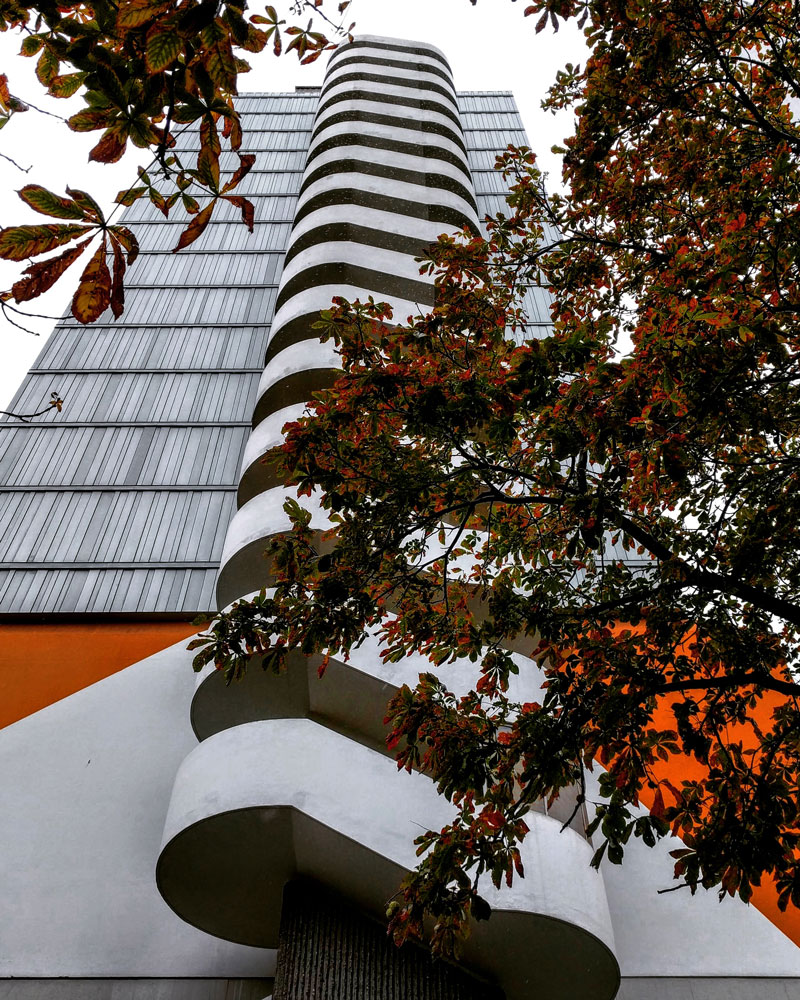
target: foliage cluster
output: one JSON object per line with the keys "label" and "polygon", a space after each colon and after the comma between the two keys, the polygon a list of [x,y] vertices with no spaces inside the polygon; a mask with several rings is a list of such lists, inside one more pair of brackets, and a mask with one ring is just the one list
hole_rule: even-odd
{"label": "foliage cluster", "polygon": [[[387,660],[421,651],[433,669],[395,697],[387,715],[398,766],[423,768],[455,805],[453,824],[420,838],[421,861],[391,911],[397,938],[422,933],[425,915],[435,916],[434,947],[451,951],[471,918],[486,915],[478,879],[512,880],[528,809],[584,782],[585,770],[601,764],[591,826],[599,859],[620,862],[631,836],[650,844],[670,830],[684,839],[675,859],[676,886],[717,888],[722,895],[772,894],[782,907],[800,904],[800,591],[800,284],[800,128],[800,21],[796,4],[782,0],[537,0],[527,9],[540,23],[580,17],[592,52],[585,68],[566,66],[548,97],[549,107],[574,109],[577,132],[564,146],[567,195],[548,197],[529,151],[509,152],[501,162],[512,183],[509,215],[492,221],[487,236],[442,237],[423,266],[436,277],[436,305],[430,314],[403,321],[382,304],[337,302],[322,324],[341,350],[344,374],[332,390],[315,396],[309,417],[291,426],[277,460],[301,496],[317,490],[332,520],[337,546],[321,555],[303,509],[290,500],[294,531],[272,543],[278,590],[213,623],[198,658],[236,674],[256,655],[280,669],[288,646],[344,658],[367,629],[379,630]],[[508,696],[508,676],[519,668],[510,650],[523,650],[542,673],[541,697],[520,705]],[[552,331],[535,330],[521,308],[526,288],[539,282],[552,293]],[[465,657],[476,664],[476,687],[462,698],[448,690],[446,664]]]}
{"label": "foliage cluster", "polygon": [[[249,16],[247,0],[97,0],[72,2],[1,0],[0,31],[15,29],[22,33],[21,54],[36,60],[36,76],[48,94],[59,99],[79,95],[86,106],[66,119],[74,132],[101,132],[89,159],[110,164],[120,160],[129,144],[154,150],[153,166],[139,170],[139,183],[119,193],[116,203],[127,206],[146,196],[166,217],[175,206],[192,217],[175,248],[176,252],[199,238],[221,201],[235,205],[249,229],[253,229],[253,203],[234,191],[255,163],[255,155],[240,152],[244,135],[234,101],[240,75],[251,68],[242,54],[291,51],[304,63],[311,63],[333,45],[325,31],[339,39],[349,33],[341,20],[351,1],[340,2],[334,22],[322,10],[323,0],[293,0],[290,7],[293,23],[287,24],[272,5]],[[4,303],[29,301],[50,288],[99,235],[101,239],[82,275],[71,306],[74,317],[83,324],[95,321],[109,306],[117,319],[124,309],[124,272],[139,253],[135,235],[126,227],[107,221],[96,201],[84,192],[67,190],[67,199],[33,184],[19,191],[24,201],[38,212],[67,222],[9,227],[0,232],[0,257],[19,262],[69,244],[67,251],[30,264],[24,277],[0,297]],[[0,76],[0,128],[15,114],[29,110],[27,105],[9,93],[7,76]],[[199,131],[199,142],[189,154],[176,149],[178,136],[188,129]],[[219,167],[223,146],[238,158],[238,167],[226,174]],[[293,22],[305,14],[311,15],[305,26]]]}

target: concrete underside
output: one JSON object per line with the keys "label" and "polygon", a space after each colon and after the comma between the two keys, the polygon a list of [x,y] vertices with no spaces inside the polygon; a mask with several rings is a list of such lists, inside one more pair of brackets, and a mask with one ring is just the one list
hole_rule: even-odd
{"label": "concrete underside", "polygon": [[[265,1000],[272,991],[272,979],[77,979],[0,979],[0,1000]],[[800,1000],[800,978],[684,977],[623,978],[617,1000],[757,1000]],[[362,1000],[381,1000],[365,996]]]}
{"label": "concrete underside", "polygon": [[111,979],[97,978],[39,979],[0,979],[0,1000],[263,1000],[271,994],[273,981],[269,979],[195,979],[163,978]]}

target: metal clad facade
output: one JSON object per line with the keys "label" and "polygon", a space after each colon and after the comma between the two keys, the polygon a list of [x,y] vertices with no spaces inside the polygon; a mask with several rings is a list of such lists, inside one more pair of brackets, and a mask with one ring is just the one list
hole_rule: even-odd
{"label": "metal clad facade", "polygon": [[[187,251],[171,254],[185,221],[168,219],[143,200],[124,213],[125,222],[133,223],[143,252],[129,271],[125,312],[117,324],[108,314],[91,327],[79,327],[69,315],[58,324],[9,408],[22,413],[40,408],[54,390],[65,398],[65,408],[25,425],[6,419],[0,422],[0,615],[62,614],[189,615],[215,608],[214,583],[226,530],[235,510],[239,465],[250,429],[285,253],[289,244],[319,98],[318,92],[243,96],[238,105],[244,116],[244,150],[258,153],[257,164],[238,191],[254,201],[256,225],[252,236],[226,205]],[[479,218],[504,209],[502,186],[493,168],[496,154],[510,143],[524,145],[527,140],[511,94],[463,93],[458,98]],[[531,323],[548,321],[547,299],[537,288],[529,291]],[[235,157],[227,152],[222,158],[222,170],[234,169]],[[188,132],[179,141],[179,150],[192,148]]]}

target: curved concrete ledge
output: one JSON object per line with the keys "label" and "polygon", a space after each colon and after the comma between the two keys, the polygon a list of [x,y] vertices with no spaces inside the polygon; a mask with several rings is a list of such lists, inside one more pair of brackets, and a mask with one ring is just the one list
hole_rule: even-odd
{"label": "curved concrete ledge", "polygon": [[330,59],[329,66],[342,56],[348,53],[372,48],[380,52],[391,52],[404,53],[410,56],[420,55],[433,59],[451,72],[449,63],[444,52],[437,47],[427,42],[401,38],[365,34],[355,36],[352,42],[344,42],[335,50]]}
{"label": "curved concrete ledge", "polygon": [[430,91],[414,91],[401,86],[392,86],[378,82],[368,81],[361,85],[334,87],[331,93],[322,98],[319,106],[318,117],[330,112],[337,112],[342,104],[351,100],[363,100],[383,109],[400,109],[400,113],[413,118],[419,111],[428,111],[441,116],[457,129],[462,130],[458,109],[437,93]]}
{"label": "curved concrete ledge", "polygon": [[418,145],[428,150],[428,154],[406,150],[383,149],[379,147],[363,145],[357,143],[335,146],[310,157],[305,173],[303,183],[307,184],[307,177],[324,167],[334,165],[343,160],[359,160],[369,165],[379,164],[411,172],[415,171],[422,174],[436,173],[448,177],[455,183],[472,188],[471,179],[465,178],[465,169],[453,164],[446,158],[436,156],[436,148],[433,144],[422,141]]}
{"label": "curved concrete ledge", "polygon": [[333,74],[339,74],[349,67],[356,69],[367,69],[371,72],[393,73],[398,71],[406,74],[416,72],[430,75],[440,82],[444,81],[454,95],[456,94],[452,76],[442,65],[424,58],[415,57],[404,53],[394,53],[373,49],[371,53],[366,51],[343,54],[327,72],[326,79],[332,78]]}
{"label": "curved concrete ledge", "polygon": [[389,39],[382,39],[377,36],[356,36],[353,43],[344,43],[331,55],[326,72],[331,72],[341,66],[344,61],[356,58],[373,58],[390,60],[404,63],[429,65],[444,73],[447,79],[452,80],[452,71],[443,53],[432,46],[428,46],[424,43],[417,43],[409,41],[405,44],[401,41],[394,45]]}
{"label": "curved concrete ledge", "polygon": [[246,443],[240,470],[239,488],[237,498],[239,508],[256,494],[282,484],[275,474],[274,468],[263,461],[264,456],[272,449],[280,445],[283,441],[282,429],[287,423],[297,421],[306,410],[306,402],[297,402],[273,412],[260,423],[251,433]]}
{"label": "curved concrete ledge", "polygon": [[471,176],[465,154],[456,144],[444,137],[434,137],[429,133],[419,130],[415,130],[398,138],[388,135],[385,126],[378,127],[372,123],[355,124],[351,122],[340,122],[336,125],[332,126],[325,137],[317,137],[310,146],[306,164],[312,164],[323,154],[335,149],[343,149],[357,145],[365,146],[370,149],[379,149],[413,155],[422,156],[427,160],[439,159],[450,163],[466,176]]}
{"label": "curved concrete ledge", "polygon": [[406,82],[420,89],[429,88],[438,94],[449,95],[449,100],[457,107],[456,93],[452,79],[442,67],[418,58],[417,60],[385,58],[390,53],[384,53],[382,57],[376,54],[354,53],[348,57],[341,59],[328,68],[321,91],[323,97],[332,86],[342,82],[383,81],[390,83],[398,81]]}
{"label": "curved concrete ledge", "polygon": [[[223,675],[210,664],[198,676],[191,709],[192,727],[199,740],[203,740],[228,728],[250,722],[279,718],[312,718],[337,731],[343,732],[386,755],[384,718],[388,701],[402,685],[416,686],[420,674],[432,670],[431,660],[420,654],[411,654],[396,662],[383,662],[378,635],[368,633],[359,647],[353,649],[348,660],[332,658],[323,677],[317,675],[320,657],[307,657],[298,651],[291,652],[286,672],[280,675],[262,669],[258,658],[254,658],[243,680],[226,686]],[[508,697],[517,702],[532,701],[542,697],[542,672],[532,661],[520,655],[516,658],[521,671],[510,678]],[[438,668],[441,679],[456,696],[460,697],[473,690],[479,675],[478,666],[464,660]]]}
{"label": "curved concrete ledge", "polygon": [[458,112],[458,103],[453,89],[443,80],[432,74],[409,68],[400,69],[363,64],[357,64],[341,68],[341,72],[335,72],[327,77],[320,94],[320,100],[326,103],[331,95],[356,88],[373,92],[376,87],[380,93],[407,94],[413,99],[437,102]]}
{"label": "curved concrete ledge", "polygon": [[[284,501],[290,497],[296,499],[296,491],[281,487],[276,487],[253,497],[234,514],[227,531],[217,583],[218,607],[224,607],[241,597],[274,583],[271,564],[266,554],[268,542],[272,537],[291,531],[291,523],[283,508]],[[332,544],[321,537],[331,526],[315,495],[301,498],[300,504],[312,514],[310,526],[314,533],[320,551],[329,550]]]}
{"label": "curved concrete ledge", "polygon": [[[423,774],[398,772],[392,761],[308,720],[281,720],[241,725],[206,740],[184,760],[176,778],[157,867],[157,882],[164,899],[183,919],[209,933],[254,947],[276,946],[282,885],[297,874],[312,877],[340,892],[363,909],[380,918],[403,873],[417,864],[413,840],[421,830],[440,827],[452,819],[452,808]],[[533,812],[528,818],[530,831],[521,848],[526,877],[500,893],[488,885],[481,889],[494,911],[490,921],[475,925],[464,951],[464,964],[501,984],[509,1000],[533,1000],[545,996],[554,1000],[610,1000],[618,988],[619,970],[613,952],[613,934],[601,876],[589,867],[592,848],[571,830],[560,832],[559,822]]]}
{"label": "curved concrete ledge", "polygon": [[373,288],[373,296],[401,297],[407,299],[421,297],[424,292],[429,302],[433,302],[433,279],[428,275],[420,275],[420,266],[411,254],[357,243],[330,240],[321,242],[300,252],[286,267],[277,297],[278,309],[303,292],[313,290],[321,284],[339,284],[353,286],[370,284]]}
{"label": "curved concrete ledge", "polygon": [[357,189],[363,194],[382,195],[421,206],[434,206],[459,212],[474,220],[478,217],[475,208],[466,198],[453,191],[434,186],[428,187],[423,184],[387,177],[378,176],[356,170],[351,170],[320,177],[307,186],[298,199],[297,206],[298,213],[309,202],[321,195],[343,190]]}
{"label": "curved concrete ledge", "polygon": [[408,129],[414,131],[420,128],[420,122],[441,126],[445,131],[445,135],[451,135],[458,139],[462,138],[458,133],[463,131],[459,124],[455,124],[450,116],[437,110],[401,105],[388,104],[377,96],[373,99],[369,96],[354,96],[347,99],[343,99],[319,111],[315,119],[312,141],[325,129],[330,119],[341,120],[339,116],[348,113],[358,113],[375,114],[391,118],[396,124],[392,127],[403,130]]}
{"label": "curved concrete ledge", "polygon": [[[310,288],[294,296],[276,312],[267,351],[271,358],[259,385],[259,397],[267,387],[267,371],[286,353],[288,357],[279,363],[286,366],[286,374],[291,370],[288,366],[294,363],[286,352],[296,347],[299,352],[297,356],[301,371],[312,356],[320,357],[321,352],[331,352],[324,355],[326,364],[329,358],[335,357],[336,361],[332,368],[341,369],[339,358],[330,342],[321,344],[312,323],[318,322],[320,311],[331,308],[332,297],[342,295],[352,301],[367,302],[370,296],[377,302],[389,300],[393,308],[393,319],[395,323],[403,323],[408,315],[417,315],[424,311],[421,303],[397,297],[380,297],[368,288],[356,285],[343,286],[335,284],[326,284]],[[308,337],[297,341],[275,354],[271,354],[270,345],[277,340],[283,328],[304,317],[308,317]],[[313,367],[323,367],[321,363]],[[302,360],[300,354],[306,354]]]}
{"label": "curved concrete ledge", "polygon": [[[295,404],[308,401],[313,393],[332,384],[341,373],[341,360],[332,343],[321,344],[317,337],[310,337],[293,343],[271,357],[260,378],[252,420],[254,428],[272,413]],[[294,297],[291,301],[313,297],[314,289]],[[311,307],[300,312],[319,316],[319,310]],[[278,327],[273,325],[273,330],[277,333]]]}
{"label": "curved concrete ledge", "polygon": [[416,241],[422,245],[428,245],[436,241],[439,235],[444,232],[454,233],[458,230],[444,226],[439,222],[412,216],[407,216],[377,208],[362,205],[357,207],[358,218],[353,218],[353,211],[342,205],[330,204],[321,207],[307,214],[293,226],[290,249],[308,233],[331,226],[349,225],[378,230]]}

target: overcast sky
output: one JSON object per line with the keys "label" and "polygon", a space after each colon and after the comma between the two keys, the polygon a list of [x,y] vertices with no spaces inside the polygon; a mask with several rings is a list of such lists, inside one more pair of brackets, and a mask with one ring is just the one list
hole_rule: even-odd
{"label": "overcast sky", "polygon": [[[557,70],[566,62],[583,62],[585,55],[582,37],[573,24],[534,35],[534,18],[523,17],[524,2],[509,0],[480,0],[475,7],[466,0],[354,0],[351,9],[357,32],[425,40],[438,46],[447,54],[459,90],[513,90],[531,143],[551,179],[550,187],[557,186],[561,166],[549,149],[572,129],[569,117],[544,114],[539,105]],[[60,193],[67,185],[88,190],[109,209],[117,192],[133,181],[137,163],[150,159],[140,150],[133,150],[112,167],[88,163],[88,153],[99,134],[73,134],[57,119],[33,110],[15,116],[0,133],[0,152],[30,171],[23,173],[6,160],[0,158],[0,222],[2,226],[45,220],[21,203],[15,192],[26,183],[40,183]],[[31,319],[24,324],[40,332],[36,337],[1,322],[0,408],[6,407],[22,378],[35,359],[55,321],[51,319]],[[300,67],[293,55],[276,59],[263,53],[252,58],[254,70],[241,78],[241,91],[292,91],[296,85],[315,86],[323,79],[325,56],[310,66]],[[17,56],[20,38],[10,33],[0,34],[0,61],[13,94],[59,116],[68,116],[81,106],[81,102],[47,99],[33,73],[34,61]],[[79,262],[54,290],[29,304],[30,311],[57,317],[66,309],[83,265]],[[19,266],[0,260],[0,288],[9,288],[19,271]],[[258,12],[259,4],[251,1],[251,12]]]}

